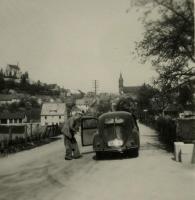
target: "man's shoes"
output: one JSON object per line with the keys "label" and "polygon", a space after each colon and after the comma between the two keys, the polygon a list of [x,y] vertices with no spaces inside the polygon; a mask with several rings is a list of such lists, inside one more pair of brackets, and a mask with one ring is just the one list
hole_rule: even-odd
{"label": "man's shoes", "polygon": [[65,160],[72,160],[72,157],[65,157]]}
{"label": "man's shoes", "polygon": [[82,157],[82,155],[77,155],[79,156],[75,156],[72,158],[77,159],[78,159]]}

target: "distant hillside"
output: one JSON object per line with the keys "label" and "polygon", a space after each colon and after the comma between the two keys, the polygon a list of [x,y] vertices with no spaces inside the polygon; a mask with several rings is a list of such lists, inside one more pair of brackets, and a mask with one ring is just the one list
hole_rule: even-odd
{"label": "distant hillside", "polygon": [[11,65],[9,63],[4,71],[1,67],[0,72],[0,93],[4,93],[5,94],[9,92],[9,90],[13,90],[19,93],[26,93],[32,95],[51,95],[49,96],[56,95],[60,95],[61,92],[66,92],[68,91],[64,89],[59,87],[57,84],[49,84],[43,83],[40,81],[35,82],[30,79],[28,72],[21,72],[20,67],[17,65]]}

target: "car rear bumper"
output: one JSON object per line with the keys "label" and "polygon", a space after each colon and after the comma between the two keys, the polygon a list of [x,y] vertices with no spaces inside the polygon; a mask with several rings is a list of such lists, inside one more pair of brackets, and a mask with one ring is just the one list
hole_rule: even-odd
{"label": "car rear bumper", "polygon": [[137,146],[133,146],[129,147],[112,147],[98,148],[94,148],[94,151],[97,152],[120,152],[121,153],[132,150],[139,149],[139,147]]}

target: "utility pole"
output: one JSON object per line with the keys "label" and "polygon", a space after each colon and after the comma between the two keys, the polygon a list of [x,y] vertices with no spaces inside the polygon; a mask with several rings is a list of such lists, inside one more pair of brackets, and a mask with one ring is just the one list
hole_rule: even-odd
{"label": "utility pole", "polygon": [[93,87],[95,95],[95,97],[96,97],[99,86],[99,84],[98,80],[94,80],[93,83]]}

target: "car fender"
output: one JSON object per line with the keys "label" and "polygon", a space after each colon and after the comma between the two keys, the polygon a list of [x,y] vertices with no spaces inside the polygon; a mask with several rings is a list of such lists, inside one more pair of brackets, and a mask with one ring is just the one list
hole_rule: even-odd
{"label": "car fender", "polygon": [[93,148],[94,150],[100,148],[102,149],[105,145],[104,146],[104,141],[103,140],[98,133],[94,136],[93,143]]}

